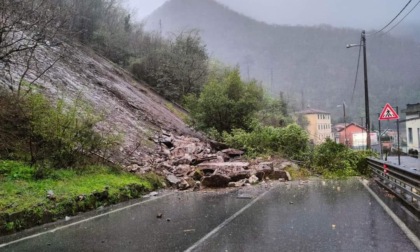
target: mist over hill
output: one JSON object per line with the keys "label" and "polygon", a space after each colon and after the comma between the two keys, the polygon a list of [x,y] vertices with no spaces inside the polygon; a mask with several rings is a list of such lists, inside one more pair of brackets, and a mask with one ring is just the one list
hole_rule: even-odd
{"label": "mist over hill", "polygon": [[[336,28],[326,25],[313,27],[272,25],[257,21],[235,12],[213,0],[171,0],[155,11],[147,20],[146,29],[159,31],[165,36],[191,29],[198,29],[211,56],[228,64],[240,66],[242,75],[246,78],[254,78],[261,81],[265,88],[273,95],[279,95],[282,91],[285,97],[295,104],[293,109],[298,110],[303,106],[310,106],[329,111],[338,118],[342,112],[336,105],[346,102],[350,116],[357,120],[364,115],[363,62],[360,63],[359,76],[354,95],[352,96],[359,49],[358,47],[346,49],[346,44],[360,42],[360,31],[346,28]],[[408,103],[420,102],[420,44],[414,41],[391,36],[387,34],[382,36],[367,36],[367,47],[368,72],[371,112],[374,115],[379,112],[386,102],[403,107]]]}

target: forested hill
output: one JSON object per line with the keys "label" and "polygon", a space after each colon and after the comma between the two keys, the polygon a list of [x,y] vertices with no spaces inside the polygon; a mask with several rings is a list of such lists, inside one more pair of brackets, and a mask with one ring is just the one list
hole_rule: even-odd
{"label": "forested hill", "polygon": [[[237,13],[212,0],[170,0],[147,18],[146,29],[153,29],[168,35],[191,29],[199,29],[211,56],[224,62],[234,65],[239,64],[243,76],[261,80],[266,88],[274,94],[284,93],[288,98],[296,103],[295,109],[300,109],[301,104],[330,111],[338,117],[340,112],[336,105],[345,101],[353,118],[363,116],[363,66],[361,61],[358,81],[353,103],[351,102],[359,47],[346,49],[346,44],[359,43],[361,31],[347,28],[335,28],[327,25],[313,27],[269,25],[252,19]],[[367,37],[367,50],[369,83],[372,113],[379,113],[380,108],[387,102],[404,107],[406,103],[420,102],[420,43],[384,35]],[[301,97],[305,97],[303,103]]]}

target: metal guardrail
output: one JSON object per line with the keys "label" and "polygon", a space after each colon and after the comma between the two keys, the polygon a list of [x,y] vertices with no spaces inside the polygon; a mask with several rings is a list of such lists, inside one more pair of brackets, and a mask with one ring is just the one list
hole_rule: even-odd
{"label": "metal guardrail", "polygon": [[388,163],[388,162],[372,158],[367,159],[369,168],[371,169],[376,180],[380,184],[386,188],[391,191],[398,197],[405,202],[411,206],[419,212],[420,212],[420,175],[406,170],[396,165]]}

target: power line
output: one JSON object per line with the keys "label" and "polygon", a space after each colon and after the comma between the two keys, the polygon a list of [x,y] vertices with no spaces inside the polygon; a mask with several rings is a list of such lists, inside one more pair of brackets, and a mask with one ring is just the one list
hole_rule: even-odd
{"label": "power line", "polygon": [[371,36],[373,36],[381,32],[385,29],[390,25],[391,25],[394,20],[395,22],[395,18],[396,20],[400,14],[405,10],[412,1],[413,0],[409,0],[408,2],[396,16],[387,24],[381,29],[378,31],[370,35]]}
{"label": "power line", "polygon": [[416,7],[420,4],[420,1],[418,1],[416,5],[415,3],[415,5],[402,19],[393,26],[387,31],[384,34],[388,33],[401,23]]}
{"label": "power line", "polygon": [[353,100],[355,92],[356,86],[358,76],[360,61],[361,51],[362,37],[360,40],[359,46],[359,50],[357,64],[355,79],[354,84],[353,90],[352,94],[351,103],[353,103]]}

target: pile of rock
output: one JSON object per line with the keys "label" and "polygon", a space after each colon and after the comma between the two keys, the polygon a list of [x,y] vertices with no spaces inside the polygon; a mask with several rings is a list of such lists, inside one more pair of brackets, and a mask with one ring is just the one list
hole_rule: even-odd
{"label": "pile of rock", "polygon": [[182,190],[190,188],[198,189],[202,187],[238,187],[250,184],[254,184],[260,181],[269,179],[274,180],[291,180],[289,173],[284,168],[296,165],[287,161],[276,164],[272,162],[246,162],[241,159],[244,151],[228,148],[222,144],[201,141],[200,139],[186,136],[175,136],[169,132],[162,131],[161,135],[157,135],[152,139],[157,144],[158,148],[156,154],[149,156],[145,162],[138,164],[133,164],[127,167],[130,172],[142,174],[152,171],[165,177],[168,183],[172,186]]}

